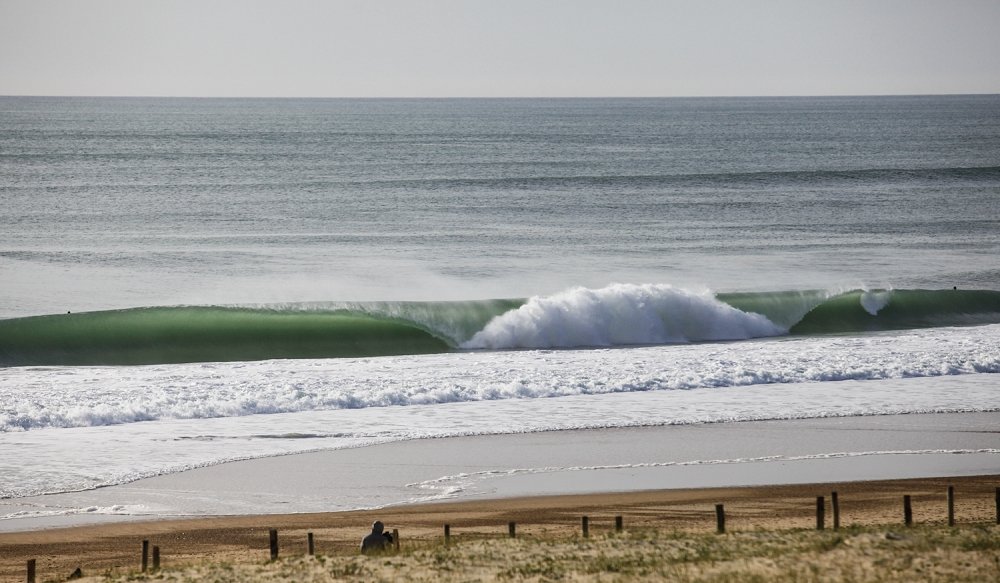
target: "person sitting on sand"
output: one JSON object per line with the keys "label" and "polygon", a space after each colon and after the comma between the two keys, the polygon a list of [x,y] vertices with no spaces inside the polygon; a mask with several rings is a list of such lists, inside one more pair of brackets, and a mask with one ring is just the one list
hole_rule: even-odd
{"label": "person sitting on sand", "polygon": [[385,550],[387,543],[387,538],[383,535],[384,525],[380,520],[373,523],[371,533],[364,537],[361,543],[361,553],[377,552]]}

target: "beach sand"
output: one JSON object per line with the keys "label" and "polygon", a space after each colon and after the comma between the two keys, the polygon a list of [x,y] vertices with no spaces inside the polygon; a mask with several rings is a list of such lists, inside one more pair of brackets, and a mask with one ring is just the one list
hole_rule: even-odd
{"label": "beach sand", "polygon": [[[401,506],[379,510],[332,513],[225,517],[122,523],[0,534],[0,581],[24,581],[26,560],[36,558],[39,580],[64,578],[79,566],[86,575],[135,572],[140,568],[141,541],[146,539],[161,549],[164,568],[203,563],[262,564],[269,559],[269,529],[278,529],[282,557],[301,555],[306,551],[306,532],[314,533],[317,555],[356,554],[358,543],[374,519],[383,520],[389,529],[398,529],[402,545],[441,540],[444,525],[449,523],[455,541],[507,536],[508,522],[515,521],[519,537],[560,539],[579,535],[582,516],[589,516],[592,537],[612,532],[615,516],[621,515],[627,531],[682,531],[694,533],[715,532],[715,504],[725,504],[727,531],[734,532],[764,529],[815,528],[816,497],[838,491],[842,525],[893,525],[903,529],[903,494],[912,496],[914,521],[918,524],[946,524],[946,487],[955,486],[957,521],[961,524],[992,524],[995,520],[995,492],[1000,483],[1000,475],[989,476],[735,488],[662,490],[638,492],[497,499]],[[827,501],[827,528],[832,528],[832,518]]]}
{"label": "beach sand", "polygon": [[[623,515],[627,530],[714,532],[716,503],[724,503],[730,530],[808,528],[815,526],[816,497],[838,491],[843,524],[902,524],[902,495],[912,495],[915,521],[944,523],[946,486],[956,486],[958,521],[966,523],[992,523],[995,519],[995,489],[1000,482],[1000,413],[972,413],[859,417],[554,432],[418,440],[229,463],[90,491],[2,501],[5,513],[26,508],[29,517],[0,521],[0,570],[0,581],[23,581],[26,560],[36,558],[39,580],[64,578],[78,566],[87,574],[137,570],[143,538],[162,549],[164,566],[205,562],[259,563],[268,560],[268,529],[279,529],[283,554],[303,554],[307,532],[314,532],[318,554],[352,554],[375,518],[400,531],[403,541],[433,541],[441,538],[444,524],[450,524],[454,537],[506,536],[508,522],[516,521],[519,535],[558,538],[579,534],[581,516],[589,515],[594,533],[610,530],[615,515]],[[88,508],[125,507],[124,513],[88,512]]]}

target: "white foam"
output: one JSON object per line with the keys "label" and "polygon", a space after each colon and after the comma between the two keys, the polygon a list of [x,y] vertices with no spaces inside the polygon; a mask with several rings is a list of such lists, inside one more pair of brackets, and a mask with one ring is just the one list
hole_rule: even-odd
{"label": "white foam", "polygon": [[587,472],[605,470],[620,470],[698,466],[708,466],[838,459],[881,456],[911,455],[915,456],[938,455],[1000,455],[1000,449],[991,448],[954,449],[887,450],[836,452],[802,455],[775,455],[720,459],[705,459],[682,461],[672,461],[580,466],[558,466],[519,468],[459,473],[405,485],[409,487],[434,492],[422,500],[433,500],[455,498],[461,494],[482,489],[482,483],[494,479],[522,475],[548,474],[562,472]]}
{"label": "white foam", "polygon": [[481,331],[463,344],[463,348],[477,349],[532,348],[562,348],[592,346],[612,346],[733,340],[782,335],[786,331],[761,315],[743,312],[717,300],[710,292],[696,293],[663,284],[614,284],[601,289],[575,288],[552,296],[532,298],[519,308],[496,317]]}
{"label": "white foam", "polygon": [[78,515],[127,516],[143,516],[158,515],[159,511],[146,505],[131,505],[115,504],[108,506],[58,507],[48,506],[15,511],[5,514],[0,514],[0,521],[7,520],[31,518],[45,518]]}
{"label": "white foam", "polygon": [[868,380],[1000,372],[1000,325],[963,328],[934,328],[863,336],[786,337],[746,342],[675,345],[586,350],[473,352],[434,355],[353,359],[301,360],[116,367],[62,367],[0,369],[0,432],[50,428],[108,426],[166,419],[198,419],[298,412],[613,393],[850,380]]}
{"label": "white foam", "polygon": [[[960,328],[939,328],[854,336],[785,337],[730,343],[703,343],[606,349],[472,352],[402,357],[165,365],[130,367],[0,368],[0,450],[7,472],[0,474],[0,498],[88,489],[237,459],[357,446],[401,439],[588,428],[907,413],[1000,410],[1000,397],[992,373],[1000,372],[1000,325]],[[273,438],[309,434],[310,439]]]}
{"label": "white foam", "polygon": [[[918,379],[833,383],[804,383],[706,389],[600,394],[575,394],[559,399],[508,399],[423,406],[375,407],[207,419],[178,419],[121,425],[0,432],[0,448],[8,471],[0,475],[0,500],[50,492],[78,491],[235,460],[327,449],[340,449],[408,439],[575,429],[697,424],[747,420],[792,419],[927,412],[1000,411],[1000,395],[996,393],[994,375],[962,375],[939,379]],[[292,432],[316,435],[311,439],[276,439],[268,437]],[[729,455],[738,444],[725,445]],[[712,459],[719,454],[702,455],[699,459]]]}
{"label": "white foam", "polygon": [[[418,501],[487,496],[494,497],[636,491],[669,488],[694,488],[763,485],[825,483],[837,481],[898,479],[917,477],[980,475],[995,467],[1000,453],[999,449],[974,449],[896,450],[834,453],[811,455],[777,455],[740,458],[561,467],[519,468],[458,474],[410,485],[427,494]],[[451,492],[456,486],[464,490],[459,494]]]}

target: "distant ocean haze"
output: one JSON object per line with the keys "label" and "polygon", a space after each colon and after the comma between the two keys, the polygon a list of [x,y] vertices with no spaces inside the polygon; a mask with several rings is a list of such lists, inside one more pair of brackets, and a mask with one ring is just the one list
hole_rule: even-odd
{"label": "distant ocean haze", "polygon": [[556,100],[301,100],[0,98],[3,199],[0,260],[8,292],[0,315],[13,316],[156,305],[302,301],[457,300],[524,297],[612,283],[666,283],[693,289],[728,291],[877,287],[918,288],[997,288],[997,190],[1000,183],[1000,98],[993,96],[948,97]]}

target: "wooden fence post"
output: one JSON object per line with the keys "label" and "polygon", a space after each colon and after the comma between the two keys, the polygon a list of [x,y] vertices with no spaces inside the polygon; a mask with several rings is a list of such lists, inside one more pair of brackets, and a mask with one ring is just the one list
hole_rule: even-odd
{"label": "wooden fence post", "polygon": [[816,501],[816,530],[825,530],[825,500],[823,496],[817,496]]}
{"label": "wooden fence post", "polygon": [[450,544],[450,525],[445,523],[444,528],[444,540],[446,545]]}
{"label": "wooden fence post", "polygon": [[512,521],[508,523],[508,527],[509,535],[510,538],[515,538],[516,536],[516,523]]}
{"label": "wooden fence post", "polygon": [[148,568],[149,551],[150,549],[149,540],[142,540],[141,566],[141,571],[146,572]]}
{"label": "wooden fence post", "polygon": [[399,551],[400,547],[400,542],[399,533],[398,529],[393,529],[392,533],[393,537],[393,545],[395,551]]}
{"label": "wooden fence post", "polygon": [[278,533],[276,529],[269,529],[269,535],[270,557],[272,561],[276,560],[279,554],[278,539]]}
{"label": "wooden fence post", "polygon": [[589,516],[583,516],[581,520],[582,534],[583,538],[589,538]]}
{"label": "wooden fence post", "polygon": [[831,494],[831,502],[833,517],[833,526],[834,530],[839,530],[840,526],[840,511],[838,494],[835,490]]}
{"label": "wooden fence post", "polygon": [[904,495],[903,499],[904,511],[904,524],[907,526],[911,526],[913,521],[912,512],[911,495]]}
{"label": "wooden fence post", "polygon": [[315,553],[314,534],[311,532],[307,532],[307,555],[313,556]]}
{"label": "wooden fence post", "polygon": [[955,500],[954,495],[954,486],[948,486],[947,491],[947,504],[948,526],[951,527],[955,526],[955,513],[954,504]]}
{"label": "wooden fence post", "polygon": [[160,550],[159,546],[152,546],[152,567],[153,571],[158,571],[160,568]]}
{"label": "wooden fence post", "polygon": [[723,504],[716,504],[715,507],[716,512],[717,530],[718,533],[721,534],[725,533],[725,513]]}
{"label": "wooden fence post", "polygon": [[1000,525],[1000,487],[996,487],[995,492],[996,519],[996,523]]}
{"label": "wooden fence post", "polygon": [[27,568],[26,579],[27,583],[35,583],[36,579],[36,559],[27,560],[26,570]]}
{"label": "wooden fence post", "polygon": [[623,516],[620,515],[615,517],[615,528],[616,532],[622,532],[623,528]]}

